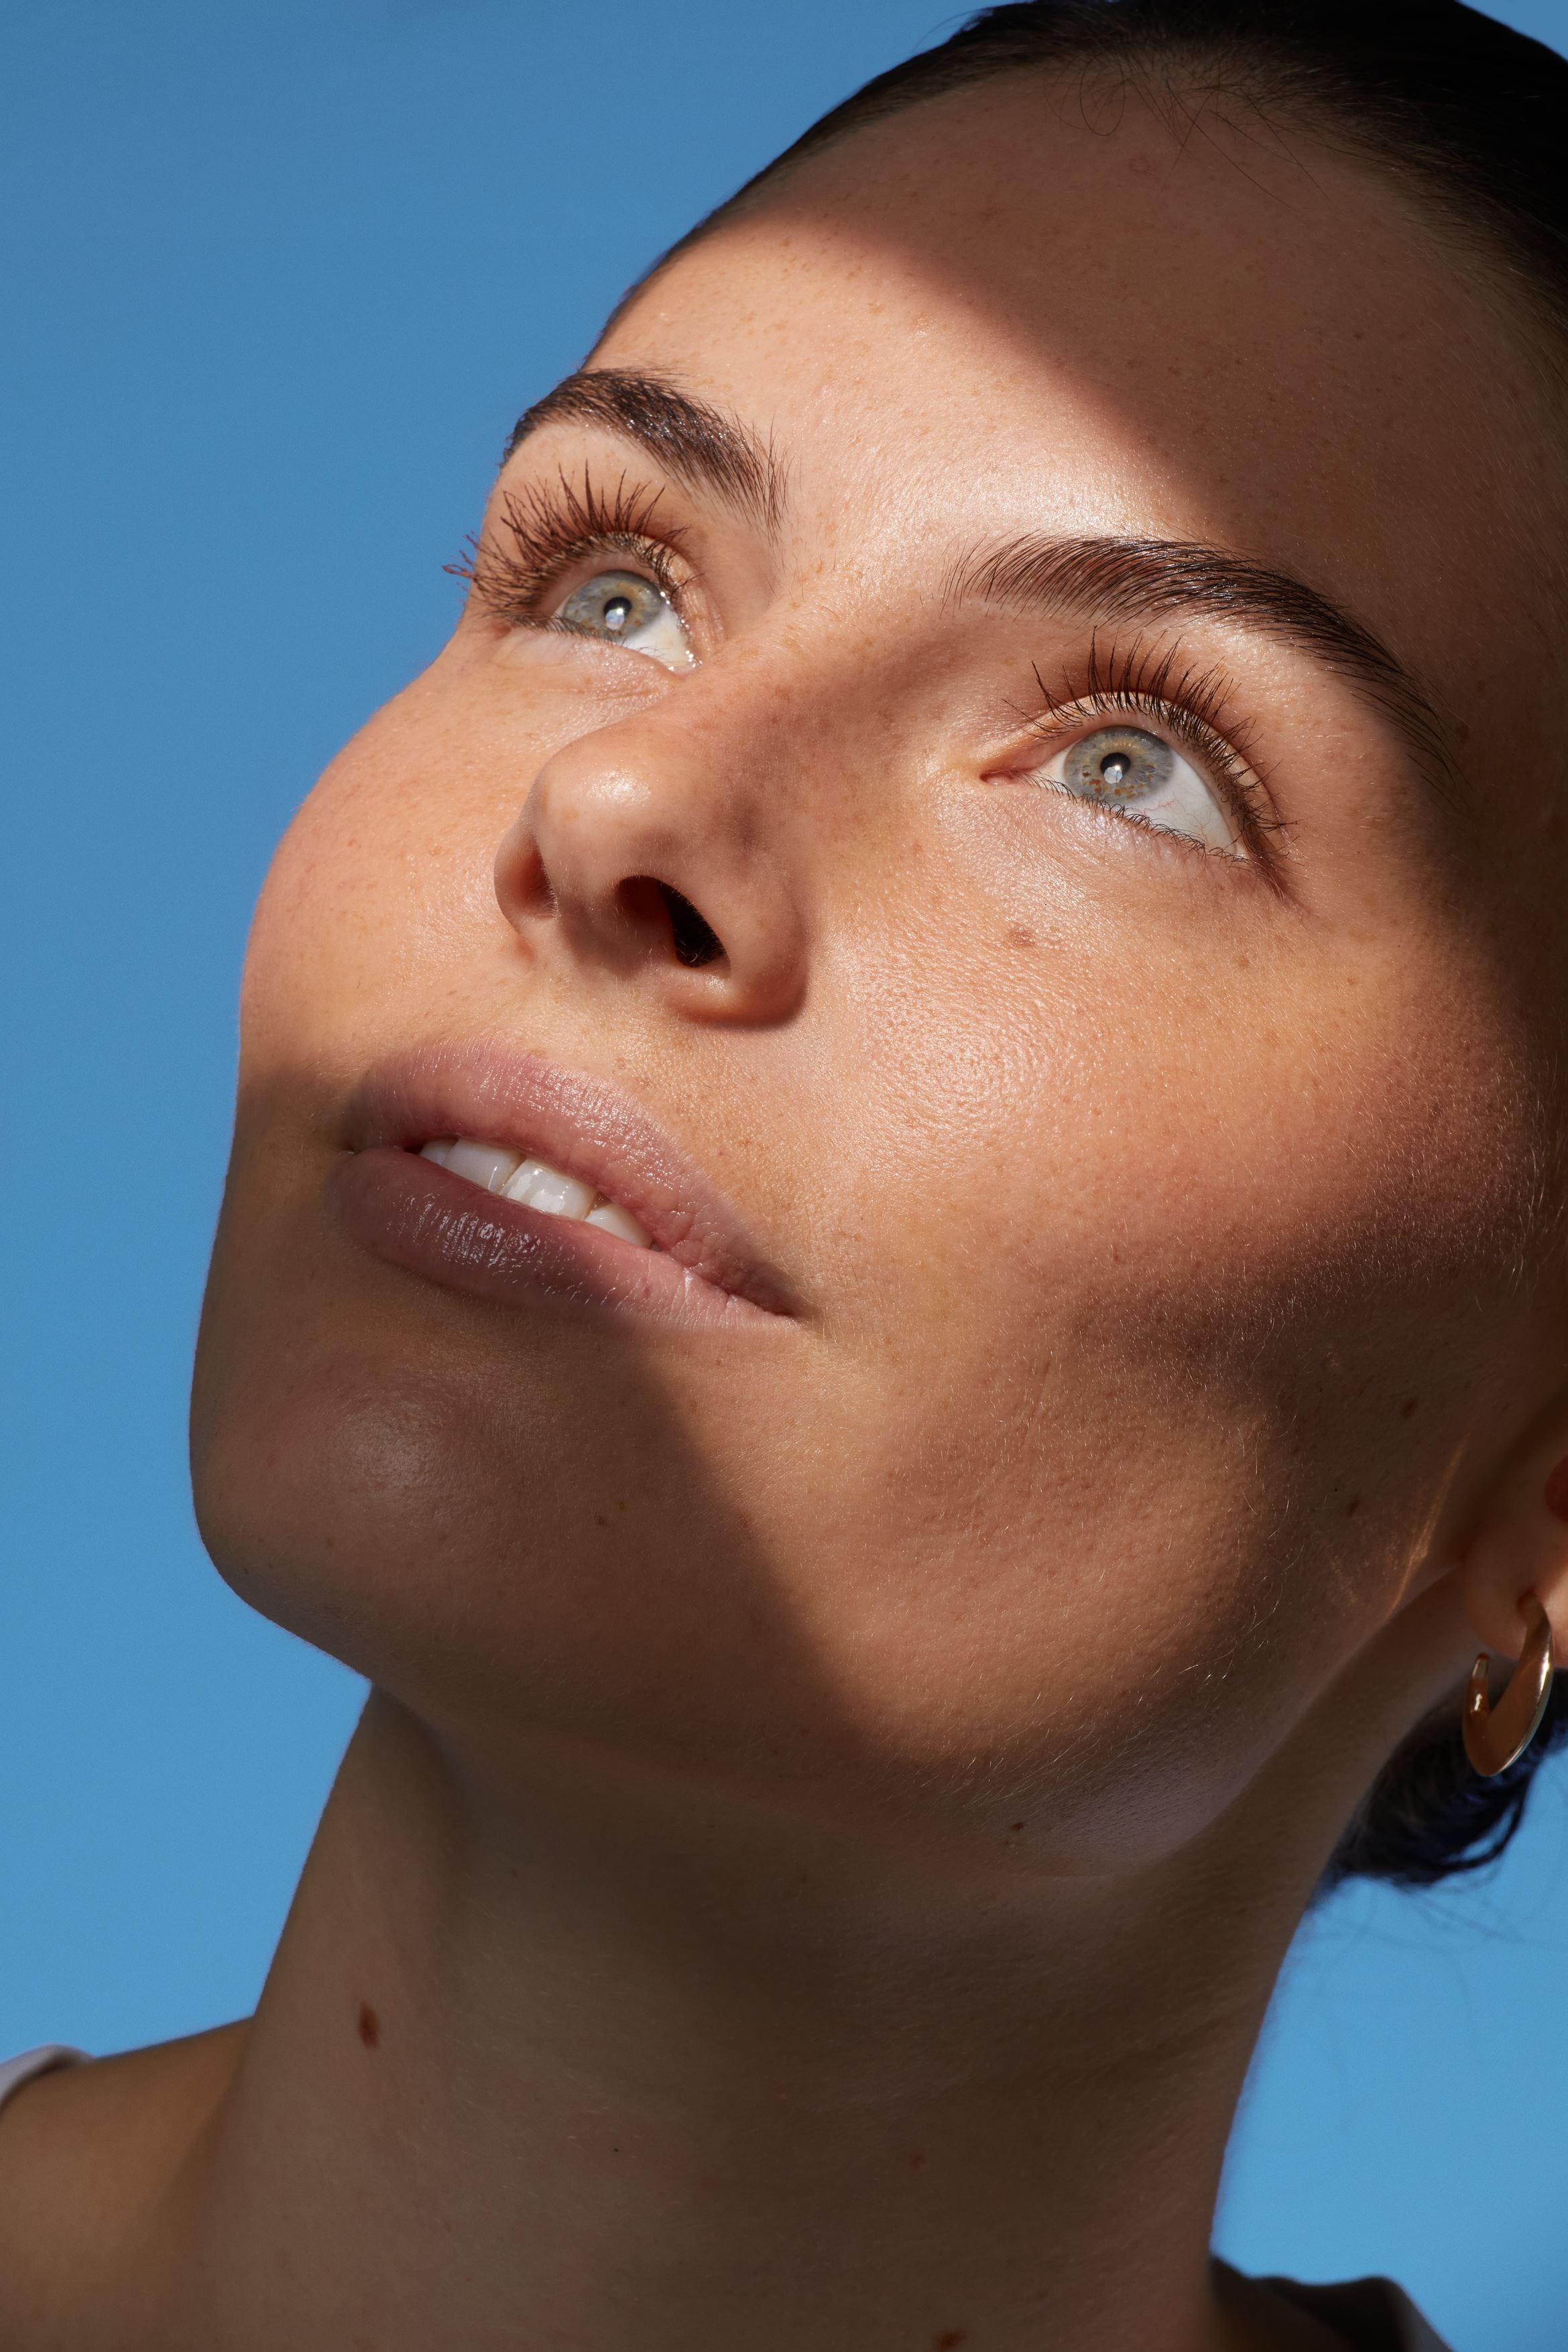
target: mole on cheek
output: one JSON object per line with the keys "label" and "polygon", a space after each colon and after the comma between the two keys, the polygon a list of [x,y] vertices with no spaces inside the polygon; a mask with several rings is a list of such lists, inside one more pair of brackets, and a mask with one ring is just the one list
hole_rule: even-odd
{"label": "mole on cheek", "polygon": [[357,2031],[362,2044],[368,2049],[374,2049],[379,2043],[381,2028],[377,2013],[367,2004],[361,2003],[359,2011]]}
{"label": "mole on cheek", "polygon": [[1568,1523],[1568,1456],[1555,1465],[1546,1482],[1543,1497],[1547,1510],[1559,1520]]}

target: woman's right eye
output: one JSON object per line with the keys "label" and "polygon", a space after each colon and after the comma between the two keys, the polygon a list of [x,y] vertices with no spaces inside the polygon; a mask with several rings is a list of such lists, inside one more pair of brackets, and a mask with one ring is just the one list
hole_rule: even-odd
{"label": "woman's right eye", "polygon": [[557,627],[620,645],[653,658],[670,669],[694,667],[695,657],[679,614],[664,589],[642,575],[620,570],[597,574],[571,592],[550,617]]}

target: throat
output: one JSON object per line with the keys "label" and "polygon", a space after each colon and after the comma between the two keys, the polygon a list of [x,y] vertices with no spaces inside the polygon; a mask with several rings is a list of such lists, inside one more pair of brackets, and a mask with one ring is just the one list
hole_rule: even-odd
{"label": "throat", "polygon": [[1215,2001],[1208,1950],[1161,2017],[1127,1958],[1134,1897],[1027,1886],[944,1886],[932,1868],[670,1792],[510,1756],[504,1783],[459,1768],[400,1707],[373,1699],[335,1790],[211,2152],[197,2254],[173,2346],[288,2342],[292,2352],[340,2352],[350,2316],[385,2352],[508,2340],[523,2311],[536,2337],[606,2352],[747,2345],[749,2352],[971,2344],[1001,2352],[1212,2351],[1219,2337],[1206,2246],[1227,2128],[1250,2041],[1233,2001]]}

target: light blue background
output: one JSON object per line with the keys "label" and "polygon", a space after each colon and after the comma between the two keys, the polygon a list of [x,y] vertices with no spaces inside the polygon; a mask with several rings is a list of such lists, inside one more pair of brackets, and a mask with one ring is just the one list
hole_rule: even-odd
{"label": "light blue background", "polygon": [[[101,2051],[197,2029],[250,2007],[359,1695],[352,1678],[246,1612],[205,1566],[191,1523],[183,1450],[188,1359],[226,1142],[236,980],[247,913],[275,838],[325,759],[441,643],[458,595],[442,571],[474,522],[509,422],[580,355],[621,289],[654,253],[840,94],[950,23],[925,0],[663,0],[657,7],[483,0],[10,0],[0,38],[5,559],[5,1036],[13,1052],[6,1217],[5,1562],[0,1601],[0,2052],[58,2037]],[[1568,2198],[1568,2044],[1557,2030],[1568,1963],[1568,1804],[1549,1787],[1516,1853],[1489,1885],[1424,1900],[1353,1894],[1301,1939],[1234,2147],[1220,2243],[1239,2263],[1323,2276],[1383,2267],[1404,2278],[1462,2352],[1559,2352],[1568,2332],[1561,2251]],[[1568,0],[1500,12],[1561,46]]]}

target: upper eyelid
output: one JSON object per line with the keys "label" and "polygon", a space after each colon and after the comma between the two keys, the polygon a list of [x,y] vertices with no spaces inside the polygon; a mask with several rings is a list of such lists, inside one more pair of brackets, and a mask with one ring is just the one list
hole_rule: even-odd
{"label": "upper eyelid", "polygon": [[1053,729],[1083,710],[1136,707],[1165,711],[1210,736],[1217,746],[1252,765],[1247,740],[1249,730],[1231,716],[1236,688],[1218,667],[1198,667],[1191,662],[1179,640],[1159,650],[1142,636],[1124,646],[1114,640],[1103,647],[1096,632],[1090,636],[1080,674],[1067,674],[1060,688],[1049,686],[1037,663],[1032,674],[1042,707],[1042,723]]}
{"label": "upper eyelid", "polygon": [[1284,887],[1274,844],[1289,831],[1249,749],[1250,730],[1230,719],[1226,708],[1233,691],[1219,671],[1176,671],[1180,647],[1171,648],[1147,670],[1144,646],[1100,657],[1092,639],[1086,668],[1093,681],[1061,692],[1048,686],[1037,665],[1033,674],[1044,710],[1029,719],[1030,732],[1059,745],[1115,710],[1162,721],[1185,751],[1195,754],[1212,772],[1215,787],[1223,793],[1249,855],[1278,889]]}
{"label": "upper eyelid", "polygon": [[1181,703],[1130,688],[1088,694],[1054,707],[1049,713],[1030,721],[1030,730],[1054,744],[1076,730],[1081,730],[1118,712],[1161,722],[1189,749],[1206,756],[1228,776],[1239,771],[1255,773],[1245,751],[1202,713]]}
{"label": "upper eyelid", "polygon": [[602,538],[586,541],[562,551],[558,558],[551,559],[539,576],[539,599],[562,597],[574,572],[581,571],[580,587],[601,572],[645,572],[679,612],[686,583],[659,541]]}
{"label": "upper eyelid", "polygon": [[657,514],[668,489],[622,477],[605,492],[585,467],[580,490],[561,472],[554,486],[532,483],[521,491],[503,492],[467,559],[446,568],[471,582],[471,593],[500,616],[517,621],[538,616],[533,609],[576,562],[599,551],[634,558],[652,572],[657,584],[678,604],[685,583],[680,558],[685,528]]}

